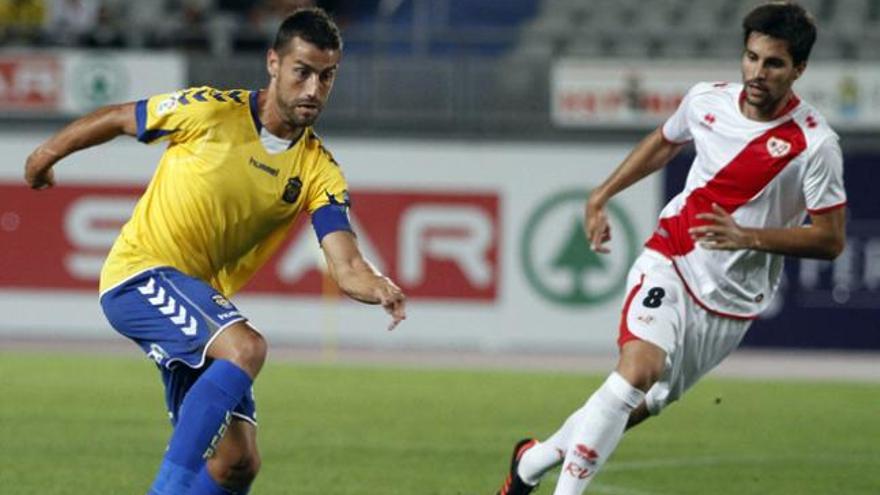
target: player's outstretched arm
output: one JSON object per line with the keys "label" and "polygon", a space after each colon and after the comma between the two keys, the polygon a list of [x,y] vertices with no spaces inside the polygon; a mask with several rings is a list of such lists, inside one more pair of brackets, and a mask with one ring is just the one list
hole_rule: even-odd
{"label": "player's outstretched arm", "polygon": [[663,138],[662,130],[658,128],[643,139],[605,181],[591,193],[585,208],[584,228],[591,247],[594,251],[606,253],[610,250],[603,245],[611,238],[610,229],[604,209],[605,204],[616,194],[632,185],[648,175],[661,169],[679,152],[683,144],[673,143]]}
{"label": "player's outstretched arm", "polygon": [[27,158],[25,169],[25,180],[32,189],[45,189],[54,185],[54,176],[52,168],[57,162],[76,151],[103,143],[123,134],[134,136],[137,131],[134,102],[103,107],[72,122],[35,149]]}
{"label": "player's outstretched arm", "polygon": [[838,208],[822,213],[814,213],[810,215],[811,225],[788,228],[751,228],[738,225],[730,214],[718,205],[713,204],[713,213],[699,213],[696,218],[710,222],[706,225],[691,228],[690,233],[695,242],[706,249],[727,250],[751,249],[798,257],[832,260],[841,254],[845,246],[845,208]]}
{"label": "player's outstretched arm", "polygon": [[400,322],[406,318],[405,303],[405,295],[389,278],[384,276],[370,263],[364,258],[358,248],[356,239],[352,233],[347,231],[338,231],[327,234],[321,241],[321,246],[327,260],[328,269],[331,276],[343,292],[354,299],[369,304],[381,304],[386,311],[393,318],[387,330],[393,330]]}

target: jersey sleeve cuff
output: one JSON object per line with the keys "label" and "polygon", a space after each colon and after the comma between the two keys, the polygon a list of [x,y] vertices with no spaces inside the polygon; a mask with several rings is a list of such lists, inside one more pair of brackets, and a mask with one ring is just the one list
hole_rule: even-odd
{"label": "jersey sleeve cuff", "polygon": [[315,231],[319,244],[325,236],[336,231],[348,231],[353,232],[347,212],[347,207],[343,204],[329,204],[319,208],[312,213],[311,218],[312,225]]}
{"label": "jersey sleeve cuff", "polygon": [[147,130],[148,110],[147,106],[148,102],[147,98],[136,102],[135,107],[136,129],[136,140],[149,144],[161,138],[174,132],[174,130],[159,129]]}
{"label": "jersey sleeve cuff", "polygon": [[675,145],[682,145],[687,143],[692,140],[688,139],[681,141],[677,141],[667,137],[665,127],[665,123],[660,126],[660,135],[664,142]]}
{"label": "jersey sleeve cuff", "polygon": [[146,129],[147,117],[147,104],[148,100],[143,99],[136,102],[135,108],[136,126],[136,137],[140,142],[145,142],[144,137],[147,131]]}
{"label": "jersey sleeve cuff", "polygon": [[830,206],[818,208],[807,208],[808,213],[813,214],[823,214],[839,208],[845,207],[847,204],[848,203],[845,201]]}

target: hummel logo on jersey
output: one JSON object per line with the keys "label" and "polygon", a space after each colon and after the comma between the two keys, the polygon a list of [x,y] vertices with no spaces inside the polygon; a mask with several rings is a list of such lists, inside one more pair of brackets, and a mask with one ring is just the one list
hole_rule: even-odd
{"label": "hummel logo on jersey", "polygon": [[273,176],[278,176],[279,170],[275,168],[271,167],[264,163],[258,161],[252,157],[250,157],[249,162],[250,165]]}
{"label": "hummel logo on jersey", "polygon": [[790,151],[792,147],[791,143],[779,138],[775,137],[771,137],[767,142],[767,150],[770,155],[775,158],[780,158],[786,156]]}
{"label": "hummel logo on jersey", "polygon": [[806,123],[809,128],[815,128],[819,125],[818,124],[815,118],[812,114],[811,114],[806,117]]}

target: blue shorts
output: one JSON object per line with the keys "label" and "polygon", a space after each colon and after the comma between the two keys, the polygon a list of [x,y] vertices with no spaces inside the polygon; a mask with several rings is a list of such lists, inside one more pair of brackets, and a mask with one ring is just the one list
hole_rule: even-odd
{"label": "blue shorts", "polygon": [[[247,320],[232,303],[204,281],[184,274],[173,268],[164,267],[147,270],[131,278],[102,294],[100,301],[106,317],[115,330],[134,341],[160,368],[165,386],[166,403],[172,423],[176,423],[177,413],[186,393],[211,361],[206,355],[207,348],[212,340],[233,323]],[[255,404],[251,390],[232,414],[255,424]]]}

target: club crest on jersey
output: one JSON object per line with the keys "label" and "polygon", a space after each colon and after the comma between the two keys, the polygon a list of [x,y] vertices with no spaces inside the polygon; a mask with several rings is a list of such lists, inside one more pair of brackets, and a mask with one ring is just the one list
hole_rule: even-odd
{"label": "club crest on jersey", "polygon": [[285,188],[282,197],[283,201],[292,204],[296,202],[299,197],[303,183],[299,177],[295,177],[290,179],[289,178]]}
{"label": "club crest on jersey", "polygon": [[219,294],[212,295],[213,302],[222,308],[227,309],[232,309],[233,307],[229,300],[228,300],[223,296]]}
{"label": "club crest on jersey", "polygon": [[780,158],[786,156],[790,151],[792,147],[791,143],[782,139],[775,137],[771,137],[767,142],[767,150],[770,155],[775,158]]}

